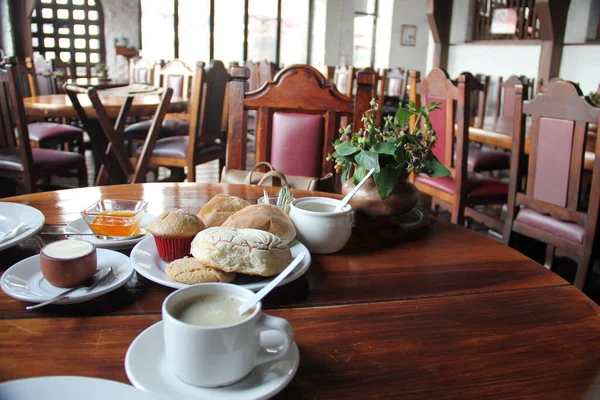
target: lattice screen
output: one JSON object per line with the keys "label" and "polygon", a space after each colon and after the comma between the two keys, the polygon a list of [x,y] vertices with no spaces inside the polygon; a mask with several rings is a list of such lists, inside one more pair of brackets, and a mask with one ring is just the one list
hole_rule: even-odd
{"label": "lattice screen", "polygon": [[33,50],[38,52],[48,60],[58,58],[63,61],[71,64],[77,77],[88,77],[97,75],[93,67],[96,63],[105,63],[105,51],[103,13],[99,0],[38,0],[31,18],[31,25]]}
{"label": "lattice screen", "polygon": [[[476,7],[474,21],[473,40],[512,40],[535,39],[539,39],[539,19],[535,12],[535,0],[475,0]],[[511,9],[516,11],[516,31],[511,34],[492,34],[491,30],[494,11],[500,9]]]}

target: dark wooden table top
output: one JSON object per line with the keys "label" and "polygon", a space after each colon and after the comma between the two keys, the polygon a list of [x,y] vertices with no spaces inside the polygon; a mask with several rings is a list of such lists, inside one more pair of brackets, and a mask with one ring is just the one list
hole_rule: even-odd
{"label": "dark wooden table top", "polygon": [[[470,399],[497,398],[565,399],[596,398],[600,393],[600,320],[598,307],[583,294],[556,275],[517,252],[475,232],[434,219],[428,228],[406,233],[399,226],[359,217],[352,238],[344,250],[334,255],[313,255],[313,262],[305,276],[272,292],[264,302],[267,313],[288,319],[293,324],[300,353],[300,366],[297,375],[279,398],[453,398]],[[123,358],[134,337],[160,319],[160,304],[171,291],[136,274],[124,287],[86,303],[67,306],[52,306],[35,311],[24,311],[24,303],[0,293],[0,359],[0,381],[44,375],[86,375],[127,382]],[[232,185],[178,184],[152,184],[83,188],[2,199],[40,208],[46,218],[45,230],[57,230],[79,216],[78,211],[100,198],[147,199],[152,214],[170,207],[183,207],[196,211],[215,194],[224,192],[254,201],[262,195],[262,188]],[[37,235],[14,247],[1,252],[3,271],[24,257],[38,252],[49,236]],[[308,192],[296,191],[296,198],[312,194]]]}

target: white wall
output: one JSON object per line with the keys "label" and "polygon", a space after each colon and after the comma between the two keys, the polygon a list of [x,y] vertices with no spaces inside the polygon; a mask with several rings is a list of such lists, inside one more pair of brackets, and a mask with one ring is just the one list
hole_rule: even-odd
{"label": "white wall", "polygon": [[591,44],[589,45],[572,45],[564,46],[560,69],[560,76],[564,79],[573,81],[579,83],[580,87],[584,94],[597,90],[600,83],[600,76],[597,71],[600,71],[600,44]]}
{"label": "white wall", "polygon": [[313,16],[312,14],[313,22],[312,40],[311,57],[311,65],[325,65],[325,54],[326,30],[327,0],[315,0],[313,4]]}
{"label": "white wall", "polygon": [[392,32],[394,13],[390,11],[394,9],[394,0],[378,0],[378,12],[376,26],[375,44],[376,42],[374,68],[389,68],[390,66],[391,44],[394,39]]}
{"label": "white wall", "polygon": [[353,48],[354,12],[354,2],[345,2],[342,0],[327,0],[326,23],[326,28],[325,51],[324,60],[326,65],[352,64]]}
{"label": "white wall", "polygon": [[[428,41],[430,30],[426,15],[427,9],[425,1],[405,0],[394,0],[393,17],[389,67],[403,67],[424,72],[426,68],[427,60]],[[401,31],[402,25],[417,25],[416,46],[401,46]]]}
{"label": "white wall", "polygon": [[115,52],[114,38],[128,37],[130,46],[135,46],[139,48],[140,38],[139,15],[140,11],[138,0],[102,0],[102,4],[104,15],[105,43],[106,49],[106,63],[109,71],[108,73],[110,78],[118,80],[123,80],[127,78],[128,74],[128,67],[127,60],[122,56],[117,56]]}

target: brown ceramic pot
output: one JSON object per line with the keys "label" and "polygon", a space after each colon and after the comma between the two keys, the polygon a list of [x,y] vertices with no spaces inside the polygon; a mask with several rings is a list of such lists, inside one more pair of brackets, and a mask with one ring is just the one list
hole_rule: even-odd
{"label": "brown ceramic pot", "polygon": [[[384,200],[380,198],[374,179],[369,178],[353,197],[350,201],[351,206],[355,209],[372,216],[388,216],[404,214],[413,208],[418,203],[418,192],[414,185],[406,181],[406,177],[397,183],[389,197]],[[342,185],[342,192],[344,195],[351,191],[355,186],[352,177]]]}

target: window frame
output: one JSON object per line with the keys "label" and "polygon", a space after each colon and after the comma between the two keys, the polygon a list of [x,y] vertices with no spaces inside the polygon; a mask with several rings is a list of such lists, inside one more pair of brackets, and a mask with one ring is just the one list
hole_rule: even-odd
{"label": "window frame", "polygon": [[[371,13],[363,11],[354,11],[353,24],[354,20],[357,16],[373,16],[373,21],[372,42],[371,49],[370,66],[372,67],[374,66],[376,47],[376,39],[377,23],[377,19],[379,11],[379,0],[375,0],[374,11]],[[354,48],[354,41],[353,42],[353,50]],[[352,61],[352,66],[354,63]],[[354,39],[354,35],[353,38]]]}

